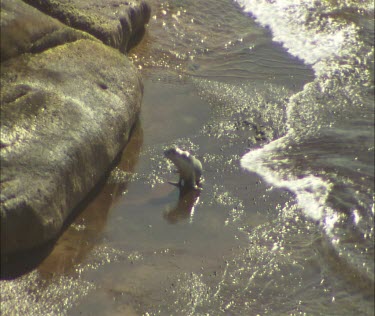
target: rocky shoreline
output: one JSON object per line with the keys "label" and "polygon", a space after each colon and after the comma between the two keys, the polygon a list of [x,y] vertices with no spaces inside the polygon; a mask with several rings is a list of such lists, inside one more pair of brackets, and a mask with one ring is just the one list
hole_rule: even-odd
{"label": "rocky shoreline", "polygon": [[64,223],[71,213],[101,179],[126,144],[140,111],[143,90],[143,86],[139,73],[124,54],[141,39],[150,16],[150,8],[144,0],[130,3],[114,0],[103,3],[95,0],[87,1],[79,0],[73,1],[3,0],[1,4],[1,151],[1,254],[5,255],[34,248],[58,236]]}

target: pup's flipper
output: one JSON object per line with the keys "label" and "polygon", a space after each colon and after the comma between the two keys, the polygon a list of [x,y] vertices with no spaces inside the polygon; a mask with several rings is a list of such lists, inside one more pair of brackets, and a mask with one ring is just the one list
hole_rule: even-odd
{"label": "pup's flipper", "polygon": [[177,187],[180,187],[181,186],[179,182],[176,182],[168,181],[168,183]]}

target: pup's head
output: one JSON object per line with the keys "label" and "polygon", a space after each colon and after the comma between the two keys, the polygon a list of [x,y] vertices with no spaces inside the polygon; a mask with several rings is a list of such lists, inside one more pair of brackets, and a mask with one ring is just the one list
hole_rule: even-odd
{"label": "pup's head", "polygon": [[169,159],[171,159],[173,157],[179,156],[178,155],[177,149],[179,148],[171,148],[164,151],[164,156]]}

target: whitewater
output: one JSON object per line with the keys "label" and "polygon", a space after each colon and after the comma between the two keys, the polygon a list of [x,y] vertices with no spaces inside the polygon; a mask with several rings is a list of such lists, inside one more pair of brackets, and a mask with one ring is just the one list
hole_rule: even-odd
{"label": "whitewater", "polygon": [[[290,144],[303,143],[308,138],[314,137],[327,128],[333,130],[339,117],[348,111],[354,111],[362,106],[362,101],[352,92],[352,105],[340,104],[340,95],[337,102],[333,106],[337,116],[328,120],[326,116],[319,116],[322,105],[316,97],[320,94],[327,95],[334,92],[331,87],[338,76],[350,84],[336,91],[340,94],[358,89],[357,84],[370,85],[371,80],[370,73],[365,67],[370,64],[373,57],[373,50],[365,45],[359,35],[360,27],[343,19],[336,19],[328,12],[340,9],[330,7],[328,3],[312,1],[286,1],[237,0],[244,12],[251,15],[259,24],[270,29],[272,33],[274,41],[281,43],[289,53],[301,59],[307,64],[311,65],[315,72],[314,82],[306,84],[303,90],[291,97],[286,107],[287,127],[287,133],[282,137],[272,141],[260,149],[252,150],[243,156],[241,163],[242,167],[263,177],[267,182],[276,187],[288,189],[295,194],[297,203],[306,215],[315,220],[321,221],[327,228],[331,229],[337,216],[327,200],[333,186],[332,180],[312,174],[303,174],[294,172],[285,168],[277,169],[277,161],[273,160],[276,153],[282,152],[287,153]],[[365,2],[351,5],[357,9],[371,13],[373,9],[373,2]],[[354,85],[352,77],[357,76]]]}

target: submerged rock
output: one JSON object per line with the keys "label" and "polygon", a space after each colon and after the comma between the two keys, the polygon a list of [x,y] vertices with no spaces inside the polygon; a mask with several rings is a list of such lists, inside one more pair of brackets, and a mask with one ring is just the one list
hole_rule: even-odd
{"label": "submerged rock", "polygon": [[[1,226],[1,253],[6,254],[30,249],[57,237],[65,221],[75,208],[102,178],[126,143],[140,110],[143,86],[139,74],[127,57],[83,30],[76,30],[44,14],[21,1],[5,0],[1,4],[2,13],[1,60],[1,184],[0,208]],[[121,13],[130,20],[136,9],[132,8]],[[138,24],[147,23],[148,17],[145,12],[142,20],[140,14]],[[143,12],[144,2],[138,2],[138,12]],[[130,29],[128,39],[137,35]]]}

